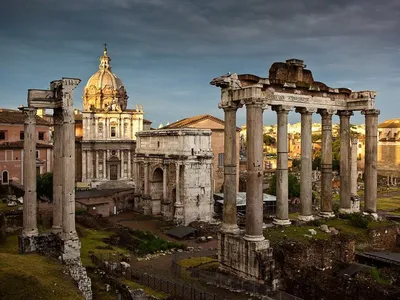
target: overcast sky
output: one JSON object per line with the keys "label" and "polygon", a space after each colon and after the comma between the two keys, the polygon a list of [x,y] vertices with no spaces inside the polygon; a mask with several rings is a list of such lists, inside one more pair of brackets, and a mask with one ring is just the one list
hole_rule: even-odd
{"label": "overcast sky", "polygon": [[[88,79],[97,69],[104,42],[107,42],[113,72],[123,80],[129,95],[129,108],[142,103],[145,111],[145,118],[152,120],[154,126],[186,117],[208,113],[222,118],[223,114],[217,107],[219,100],[219,89],[209,85],[211,79],[228,72],[251,73],[267,78],[269,67],[273,62],[295,57],[304,60],[308,69],[312,70],[315,80],[323,82],[332,87],[346,87],[356,90],[370,89],[378,91],[377,106],[381,111],[380,120],[400,117],[400,0],[306,0],[240,0],[71,0],[67,1],[33,0],[10,0],[0,11],[0,106],[10,108],[26,103],[27,88],[48,88],[50,81],[64,77],[75,77],[83,79],[75,94],[75,106],[81,109],[83,88]],[[265,111],[265,124],[275,123],[275,114]],[[364,118],[357,112],[351,123],[362,123]],[[238,114],[238,126],[245,122],[244,109]],[[293,112],[289,116],[291,123],[299,120],[299,115]]]}

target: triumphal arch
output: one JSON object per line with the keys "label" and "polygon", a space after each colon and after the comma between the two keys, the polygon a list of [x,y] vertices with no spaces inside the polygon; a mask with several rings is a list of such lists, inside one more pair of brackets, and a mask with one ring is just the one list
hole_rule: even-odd
{"label": "triumphal arch", "polygon": [[[337,114],[340,118],[340,210],[345,213],[352,213],[352,185],[356,184],[357,178],[351,170],[351,154],[350,117],[358,110],[365,116],[366,129],[365,146],[365,170],[364,213],[376,215],[377,185],[377,129],[379,110],[375,109],[376,92],[370,91],[354,92],[347,88],[332,88],[321,82],[315,81],[311,71],[306,69],[303,60],[291,59],[283,63],[273,63],[269,71],[269,78],[263,78],[250,74],[228,74],[212,79],[211,84],[221,88],[221,101],[218,106],[224,110],[225,118],[224,202],[223,223],[219,241],[219,258],[221,266],[225,270],[243,277],[259,280],[271,280],[270,272],[273,267],[272,250],[263,235],[263,110],[270,108],[277,113],[277,146],[278,150],[276,174],[277,178],[277,211],[274,223],[278,225],[289,225],[288,210],[288,140],[287,135],[288,113],[293,110],[301,115],[301,166],[300,191],[301,205],[299,220],[308,221],[313,219],[312,204],[312,114],[320,114],[322,125],[321,203],[320,214],[325,217],[333,216],[332,205],[332,115]],[[247,145],[247,182],[246,225],[244,236],[240,232],[237,224],[236,203],[236,111],[244,105],[246,109]]]}

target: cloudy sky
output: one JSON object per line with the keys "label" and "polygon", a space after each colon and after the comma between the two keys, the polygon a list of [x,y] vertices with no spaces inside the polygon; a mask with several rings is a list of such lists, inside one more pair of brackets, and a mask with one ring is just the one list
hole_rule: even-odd
{"label": "cloudy sky", "polygon": [[[63,77],[77,77],[83,79],[75,95],[75,106],[81,107],[83,87],[88,79],[98,68],[103,43],[107,42],[113,70],[123,81],[128,91],[130,108],[141,103],[144,107],[145,117],[153,121],[154,126],[186,117],[206,113],[222,117],[222,112],[217,107],[220,90],[208,84],[212,78],[229,72],[250,73],[266,77],[271,63],[294,57],[302,59],[313,72],[314,79],[333,87],[348,87],[354,90],[370,89],[378,91],[377,105],[381,110],[380,120],[400,117],[400,1],[396,0],[268,0],[71,0],[67,1],[35,0],[12,0],[0,10],[0,106],[10,108],[26,103],[27,88],[48,88],[49,81]],[[275,123],[275,115],[270,112],[265,112],[265,124]],[[360,123],[364,118],[357,112],[351,123]],[[238,125],[245,123],[244,110],[239,113]],[[290,122],[299,121],[299,116],[295,113],[290,113]]]}

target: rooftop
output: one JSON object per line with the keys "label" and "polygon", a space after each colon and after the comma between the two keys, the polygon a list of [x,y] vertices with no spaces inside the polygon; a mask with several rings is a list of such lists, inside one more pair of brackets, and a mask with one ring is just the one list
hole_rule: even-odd
{"label": "rooftop", "polygon": [[[19,124],[23,125],[25,120],[24,112],[23,114],[20,110],[15,110],[0,108],[0,124]],[[50,123],[42,118],[38,116],[36,116],[36,124],[39,125],[50,126]]]}

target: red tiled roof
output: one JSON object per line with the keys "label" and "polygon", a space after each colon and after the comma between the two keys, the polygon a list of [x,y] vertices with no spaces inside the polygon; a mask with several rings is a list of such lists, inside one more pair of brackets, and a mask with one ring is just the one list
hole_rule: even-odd
{"label": "red tiled roof", "polygon": [[[21,111],[6,109],[0,109],[0,124],[24,124],[25,117],[23,113]],[[37,125],[41,125],[50,126],[50,123],[38,116],[36,116],[36,123]]]}
{"label": "red tiled roof", "polygon": [[[24,141],[21,140],[21,141],[8,142],[0,143],[0,149],[14,149],[23,148],[24,146]],[[36,144],[36,148],[50,148],[54,147],[50,144],[40,143],[37,142]]]}

